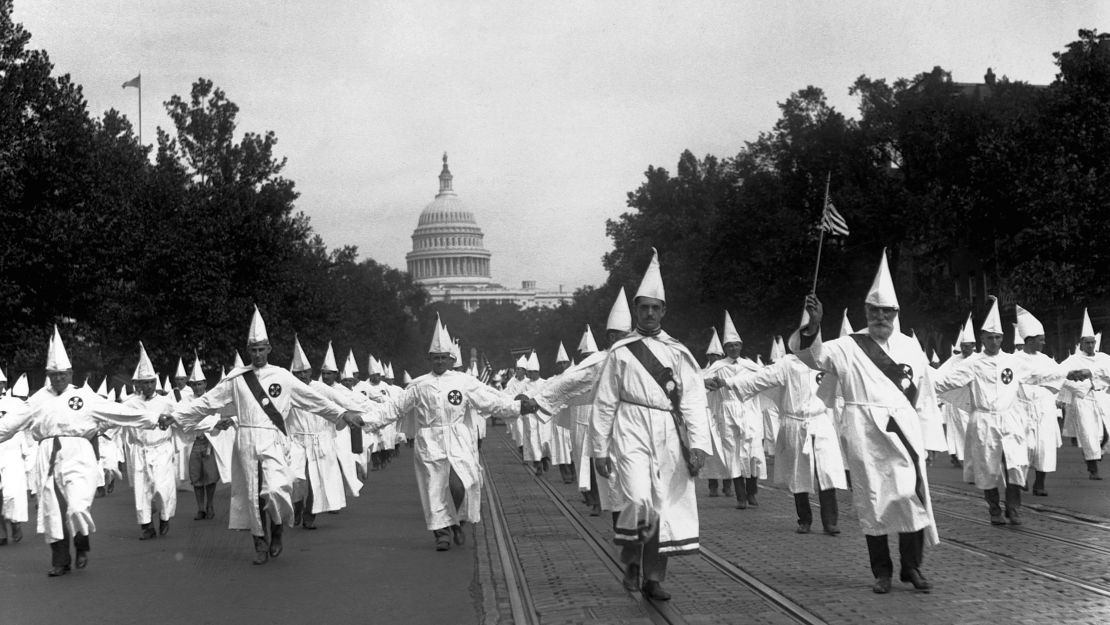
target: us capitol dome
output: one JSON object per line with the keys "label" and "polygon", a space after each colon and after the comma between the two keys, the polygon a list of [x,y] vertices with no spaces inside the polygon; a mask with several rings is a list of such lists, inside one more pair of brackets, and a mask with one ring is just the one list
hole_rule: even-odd
{"label": "us capitol dome", "polygon": [[524,307],[553,307],[572,300],[570,293],[564,293],[561,285],[558,291],[540,291],[533,280],[524,280],[520,289],[507,289],[490,278],[491,254],[484,246],[484,234],[478,224],[473,213],[453,190],[453,179],[445,152],[439,179],[439,190],[434,199],[423,208],[412,236],[412,250],[405,255],[410,276],[429,293],[431,300],[460,303],[469,313],[475,310],[484,302],[500,304],[514,303]]}

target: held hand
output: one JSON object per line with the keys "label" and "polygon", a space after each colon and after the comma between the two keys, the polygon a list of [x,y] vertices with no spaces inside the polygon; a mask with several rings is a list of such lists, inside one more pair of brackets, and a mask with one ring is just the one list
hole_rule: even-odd
{"label": "held hand", "polygon": [[807,336],[811,336],[815,334],[819,331],[823,314],[823,308],[822,304],[815,294],[812,293],[806,296],[805,303],[805,309],[809,316],[809,323],[803,331]]}
{"label": "held hand", "polygon": [[361,428],[366,424],[360,414],[354,411],[347,411],[342,416],[342,420],[349,426],[353,428]]}
{"label": "held hand", "polygon": [[594,469],[598,476],[605,478],[609,478],[612,472],[612,463],[609,457],[603,458],[593,458]]}
{"label": "held hand", "polygon": [[234,425],[234,421],[229,417],[222,417],[219,421],[213,428],[220,431],[226,430]]}
{"label": "held hand", "polygon": [[691,466],[691,472],[696,474],[698,472],[704,467],[707,456],[706,452],[700,449],[694,448],[691,452],[690,462]]}
{"label": "held hand", "polygon": [[725,386],[723,381],[718,377],[714,377],[705,380],[705,388],[709,391],[713,392],[719,390]]}
{"label": "held hand", "polygon": [[159,429],[164,430],[168,429],[172,425],[174,424],[174,421],[170,415],[163,414],[158,417],[157,425]]}
{"label": "held hand", "polygon": [[519,395],[518,398],[520,402],[520,414],[523,415],[537,412],[539,406],[534,400],[523,395]]}

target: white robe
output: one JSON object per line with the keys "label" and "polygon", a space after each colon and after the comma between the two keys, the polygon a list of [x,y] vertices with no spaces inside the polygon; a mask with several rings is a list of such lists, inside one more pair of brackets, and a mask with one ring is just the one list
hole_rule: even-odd
{"label": "white robe", "polygon": [[[807,349],[800,349],[800,333],[796,330],[790,339],[790,348],[807,367],[837,374],[845,404],[842,422],[846,462],[852,477],[853,501],[864,535],[880,535],[925,531],[927,542],[935,544],[939,542],[929,494],[926,467],[927,456],[923,433],[923,413],[936,412],[937,406],[931,378],[931,369],[918,341],[895,331],[888,340],[885,350],[895,362],[911,367],[911,378],[918,391],[916,403],[912,404],[897,386],[875,365],[849,335],[824,343],[818,334]],[[910,448],[895,433],[887,431],[892,422],[898,426]],[[924,496],[918,496],[916,488],[919,477]]]}
{"label": "white robe", "polygon": [[1081,353],[1070,356],[1060,365],[1065,372],[1084,369],[1091,370],[1092,378],[1078,382],[1070,381],[1065,382],[1059,393],[1059,400],[1065,404],[1085,460],[1100,460],[1105,450],[1102,444],[1103,434],[1110,429],[1110,396],[1106,392],[1110,385],[1110,355],[1098,352],[1091,356]]}
{"label": "white robe", "polygon": [[[519,447],[523,446],[523,427],[523,419],[515,419],[509,422],[509,431],[515,445]],[[506,384],[503,392],[510,397],[515,397],[522,392],[526,379],[519,379],[514,376]]]}
{"label": "white robe", "polygon": [[818,377],[824,374],[811,370],[795,356],[789,355],[773,364],[758,370],[736,374],[724,380],[740,398],[754,397],[758,394],[771,391],[778,407],[781,423],[775,446],[775,482],[783,485],[792,493],[811,493],[833,488],[846,489],[847,485],[839,439],[829,409],[817,396]]}
{"label": "white robe", "polygon": [[[1053,389],[1033,384],[1020,383],[1016,407],[1024,414],[1029,454],[1029,464],[1035,471],[1046,472],[1056,472],[1057,458],[1057,449],[1062,446],[1062,438],[1057,417],[1059,410],[1056,405],[1057,392]],[[1019,359],[1031,361],[1030,368],[1043,367],[1058,368],[1061,374],[1067,374],[1054,360],[1042,353],[1028,354],[1023,351],[1017,351],[1014,355]]]}
{"label": "white robe", "polygon": [[[710,469],[703,477],[714,479],[732,479],[737,477],[767,479],[766,460],[764,445],[765,431],[765,417],[759,396],[740,397],[727,386],[707,394],[708,407],[717,459],[706,464]],[[723,379],[760,370],[760,366],[750,360],[722,358],[706,368],[702,374],[704,378],[719,377]]]}
{"label": "white robe", "polygon": [[[158,508],[160,520],[167,521],[173,518],[176,512],[177,499],[175,455],[176,451],[175,440],[177,427],[164,430],[160,429],[123,428],[130,442],[127,468],[134,495],[136,518],[139,524],[151,523],[154,509]],[[172,396],[163,396],[155,393],[150,399],[146,399],[136,392],[123,405],[139,411],[167,414],[173,411],[174,405]]]}
{"label": "white robe", "polygon": [[681,343],[661,331],[653,338],[634,334],[614,344],[599,379],[590,436],[591,456],[611,459],[614,466],[613,510],[619,511],[615,541],[619,545],[639,543],[638,535],[642,529],[658,527],[659,553],[663,555],[685,555],[699,552],[699,524],[694,482],[683,459],[670,401],[663,389],[625,346],[634,341],[643,341],[664,367],[671,369],[681,397],[680,412],[687,428],[689,449],[712,453],[712,445],[704,385],[696,360]]}
{"label": "white robe", "polygon": [[1023,384],[1057,387],[1063,382],[1063,374],[1050,359],[1046,362],[1019,358],[1003,351],[992,356],[983,351],[977,358],[969,359],[937,376],[935,387],[939,393],[962,387],[970,388],[971,410],[965,441],[964,479],[975,483],[976,487],[984,490],[1005,487],[1007,483],[1024,486],[1029,460],[1026,438],[1026,414],[1018,405],[1019,387]]}
{"label": "white robe", "polygon": [[[948,454],[963,462],[965,458],[965,441],[971,408],[971,390],[965,386],[943,393],[938,393],[938,398],[943,402],[942,409],[943,420],[946,425],[945,434]],[[974,353],[966,357],[962,353],[954,355],[944,362],[937,370],[936,375],[943,375],[970,359],[977,357],[979,353]]]}
{"label": "white robe", "polygon": [[[590,491],[591,458],[589,440],[590,425],[595,409],[597,384],[609,352],[594,352],[569,368],[560,375],[546,380],[534,398],[543,410],[551,414],[560,413],[565,409],[567,421],[573,420],[573,441],[579,491]],[[605,478],[595,474],[601,508],[607,510],[612,510],[611,486],[613,477]]]}
{"label": "white robe", "polygon": [[[314,514],[342,509],[347,505],[342,471],[339,463],[336,430],[334,424],[311,413],[291,406],[286,423],[287,431],[291,440],[291,454],[294,479],[293,502],[304,501],[310,487],[313,495],[313,504],[310,512]],[[309,386],[323,383],[313,382]]]}
{"label": "white robe", "polygon": [[[505,419],[519,417],[519,404],[509,396],[480,382],[476,377],[449,369],[441,375],[431,373],[418,377],[406,389],[397,410],[403,431],[415,441],[413,454],[418,486],[427,529],[434,531],[466,521],[476,523],[480,521],[480,506],[481,470],[475,450],[474,431],[468,422],[467,411],[472,408],[479,414],[486,414]],[[450,493],[449,479],[452,469],[460,479],[466,492],[461,509],[456,509]]]}
{"label": "white robe", "polygon": [[[3,500],[0,504],[0,516],[10,522],[25,523],[28,519],[28,485],[25,458],[33,448],[28,445],[26,436],[16,435],[5,441],[0,443],[0,488],[3,492]],[[27,405],[23,400],[3,394],[0,398],[0,421],[10,412],[16,418],[27,411]]]}
{"label": "white robe", "polygon": [[205,394],[176,409],[173,415],[187,430],[213,412],[230,407],[235,413],[236,438],[232,476],[232,498],[228,529],[250,530],[253,536],[264,536],[266,531],[260,518],[259,499],[263,497],[270,521],[275,524],[291,524],[293,515],[292,496],[293,475],[290,465],[290,440],[273,423],[250,391],[241,374],[253,369],[269,402],[283,415],[288,415],[290,407],[295,406],[335,423],[341,419],[344,410],[296,378],[287,370],[271,364],[260,368],[248,367],[236,368]]}
{"label": "white robe", "polygon": [[[392,414],[393,404],[378,404],[370,401],[360,393],[356,392],[340,383],[334,383],[329,386],[321,381],[313,381],[309,386],[344,409],[358,411],[366,421],[368,415],[377,415]],[[346,489],[347,497],[359,497],[363,484],[357,476],[357,467],[361,465],[365,471],[365,454],[355,454],[352,449],[352,429],[346,427],[334,432],[334,444],[336,448],[336,454]],[[364,446],[368,432],[363,431]]]}
{"label": "white robe", "polygon": [[38,503],[37,524],[47,543],[63,540],[66,527],[71,535],[88,535],[96,530],[91,510],[100,469],[90,441],[103,423],[155,427],[159,414],[132,409],[99,397],[90,390],[69,385],[61,394],[56,394],[48,384],[29,398],[27,410],[21,414],[7,414],[0,422],[0,441],[6,441],[28,427],[37,444],[36,464]]}

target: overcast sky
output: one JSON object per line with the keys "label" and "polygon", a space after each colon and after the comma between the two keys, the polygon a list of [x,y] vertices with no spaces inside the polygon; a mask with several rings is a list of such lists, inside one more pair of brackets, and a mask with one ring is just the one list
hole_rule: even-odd
{"label": "overcast sky", "polygon": [[33,33],[32,46],[48,50],[58,74],[68,73],[82,86],[94,116],[114,107],[137,119],[137,91],[120,85],[142,71],[144,142],[153,143],[155,126],[172,126],[161,104],[174,94],[186,95],[196,77],[211,78],[240,108],[240,131],[274,131],[300,195],[298,204],[330,247],[357,245],[362,255],[402,269],[420,211],[436,195],[442,152],[448,152],[456,191],[475,214],[492,255],[492,277],[508,286],[533,278],[541,287],[569,289],[605,281],[600,256],[610,248],[603,222],[624,212],[627,193],[640,184],[648,164],[673,169],[682,150],[730,157],[778,119],[777,103],[808,84],[823,88],[834,106],[852,118],[859,115],[847,88],[861,74],[892,80],[942,66],[958,81],[979,82],[989,66],[997,75],[1044,85],[1055,77],[1052,54],[1074,40],[1079,28],[1109,29],[1110,2],[952,1],[948,2],[828,1],[633,2],[285,1],[280,0],[186,1],[90,0],[71,2],[16,0],[14,17]]}

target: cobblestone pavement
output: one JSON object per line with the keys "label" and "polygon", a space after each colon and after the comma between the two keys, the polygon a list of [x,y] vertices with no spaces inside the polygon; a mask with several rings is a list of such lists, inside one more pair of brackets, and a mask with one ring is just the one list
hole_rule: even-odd
{"label": "cobblestone pavement", "polygon": [[[702,545],[797,602],[829,624],[879,623],[903,624],[920,623],[1110,623],[1110,522],[1100,524],[1109,483],[1077,479],[1071,451],[1061,449],[1061,473],[1049,478],[1050,497],[1029,502],[1022,527],[990,527],[980,492],[960,486],[959,470],[938,464],[929,473],[938,487],[934,494],[941,545],[926,549],[924,571],[935,587],[926,594],[896,580],[890,595],[873,594],[866,549],[848,492],[839,492],[841,536],[831,537],[819,532],[798,536],[792,496],[785,490],[761,484],[758,507],[737,511],[731,498],[709,498],[704,481],[698,481]],[[606,569],[507,446],[501,430],[492,430],[482,455],[500,494],[542,623],[641,623],[651,616],[640,597],[623,591],[615,574]],[[671,560],[666,586],[675,597],[670,606],[692,623],[796,623],[760,596],[713,568],[703,557],[684,557]],[[563,485],[555,470],[542,477],[585,519],[596,536],[602,537],[613,554],[609,516],[589,518],[574,485]]]}

